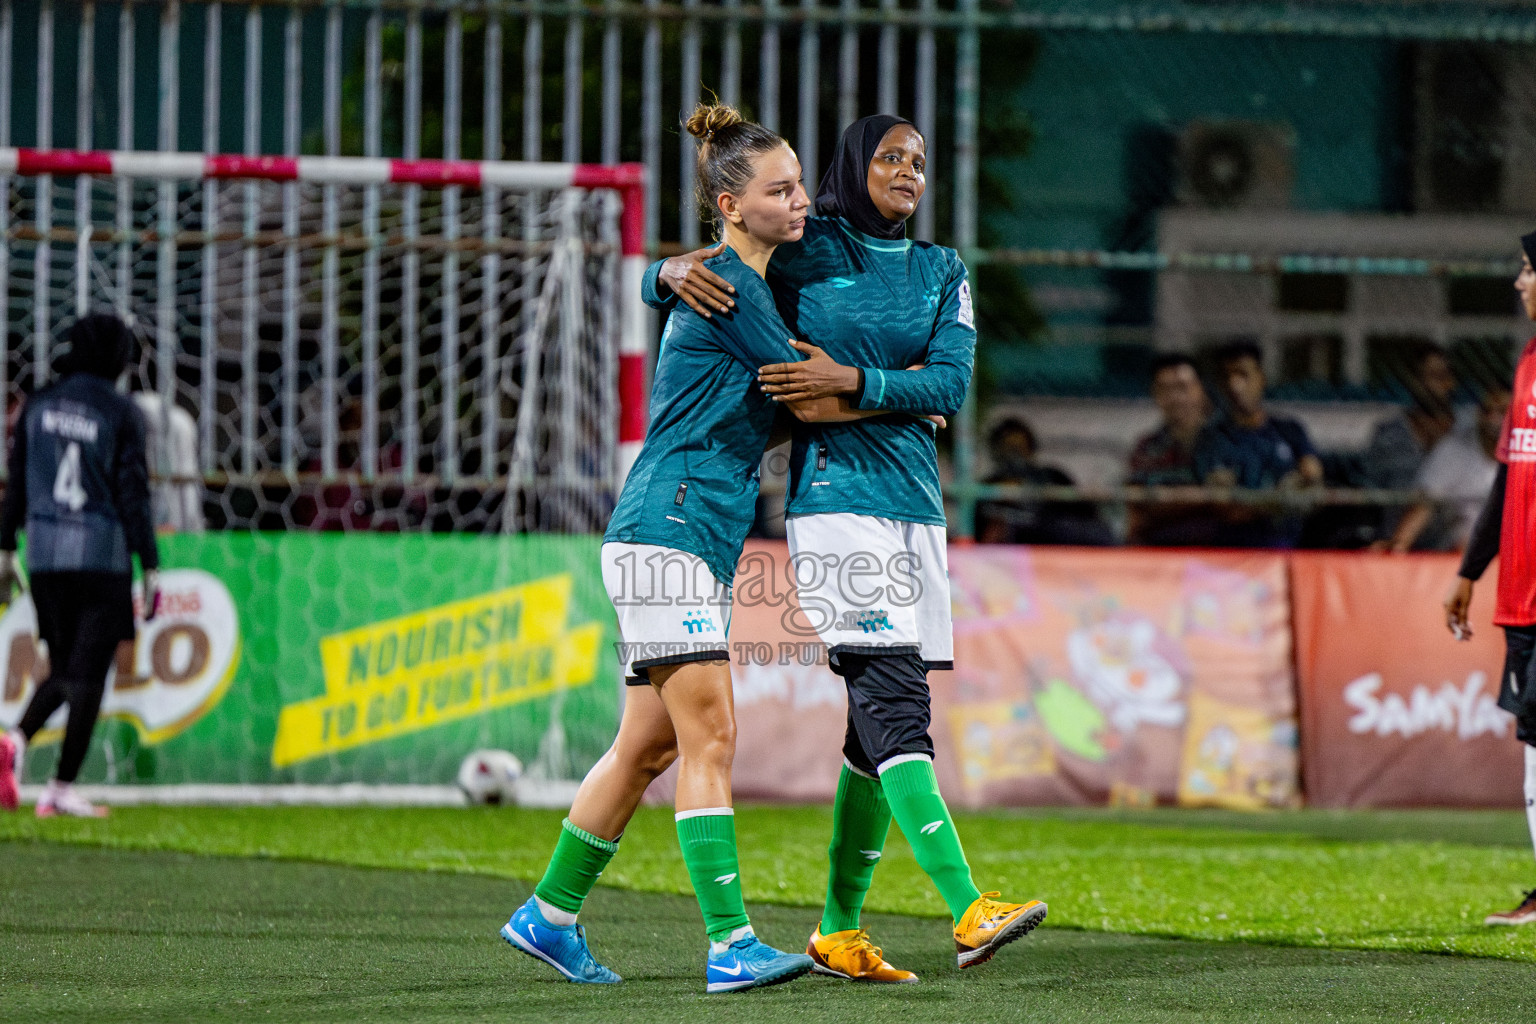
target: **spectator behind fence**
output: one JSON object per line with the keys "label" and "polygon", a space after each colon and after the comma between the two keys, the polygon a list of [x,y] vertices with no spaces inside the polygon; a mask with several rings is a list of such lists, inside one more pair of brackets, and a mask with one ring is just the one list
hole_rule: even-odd
{"label": "spectator behind fence", "polygon": [[[337,415],[336,454],[337,478],[307,482],[294,495],[291,516],[293,526],[306,530],[397,532],[410,529],[426,521],[430,509],[425,489],[361,480],[364,420],[363,399],[354,395],[344,398]],[[403,452],[400,443],[387,439],[378,446],[377,471],[380,476],[398,478],[403,468]],[[318,478],[324,466],[320,454],[314,454],[303,463],[304,472]]]}
{"label": "spectator behind fence", "polygon": [[[1201,482],[1211,486],[1232,486],[1248,489],[1287,489],[1321,484],[1323,477],[1322,464],[1305,428],[1298,420],[1270,414],[1263,403],[1266,384],[1260,348],[1252,342],[1238,341],[1223,347],[1217,354],[1218,384],[1225,409],[1203,432],[1196,444],[1195,462]],[[1301,530],[1301,516],[1285,510],[1245,504],[1224,507],[1216,542],[1222,546],[1281,548],[1294,547]]]}
{"label": "spectator behind fence", "polygon": [[[1395,490],[1413,490],[1418,473],[1432,450],[1451,433],[1457,423],[1452,398],[1458,384],[1443,350],[1433,343],[1423,342],[1412,350],[1404,382],[1411,404],[1376,425],[1366,449],[1360,455],[1355,470],[1338,481],[1348,485]],[[1367,539],[1376,538],[1371,546],[1378,549],[1391,542],[1406,510],[1391,506],[1370,511],[1370,521],[1360,523]],[[1469,445],[1473,427],[1466,421]]]}
{"label": "spectator behind fence", "polygon": [[1496,453],[1511,398],[1509,390],[1497,389],[1487,392],[1480,403],[1476,423],[1459,427],[1443,437],[1424,460],[1413,482],[1414,489],[1422,491],[1431,500],[1409,508],[1400,521],[1389,543],[1392,552],[1461,550],[1465,546],[1477,516],[1493,484],[1498,468]]}
{"label": "spectator behind fence", "polygon": [[205,528],[203,505],[203,489],[197,451],[197,425],[191,414],[173,402],[167,405],[157,392],[137,389],[132,396],[145,422],[148,466],[151,477],[152,508],[155,528],[160,531],[183,532],[203,532]]}
{"label": "spectator behind fence", "polygon": [[[1112,532],[1091,502],[1062,502],[991,500],[978,503],[976,511],[976,539],[983,543],[1047,544],[1093,546],[1111,545],[1115,542]],[[1073,479],[1060,468],[1036,463],[1037,443],[1033,430],[1022,417],[1008,416],[999,421],[988,434],[988,447],[994,470],[982,483],[1004,485],[1074,485]]]}
{"label": "spectator behind fence", "polygon": [[[1210,416],[1210,402],[1193,360],[1185,354],[1171,353],[1156,357],[1151,368],[1151,395],[1163,417],[1159,428],[1137,440],[1128,462],[1126,484],[1174,488],[1197,486],[1200,482],[1195,463],[1195,445]],[[1170,546],[1209,546],[1217,542],[1219,521],[1209,504],[1145,504],[1134,504],[1129,508],[1128,541],[1134,544]]]}
{"label": "spectator behind fence", "polygon": [[1425,342],[1416,349],[1405,383],[1411,399],[1408,407],[1376,424],[1362,459],[1362,473],[1366,485],[1388,489],[1409,489],[1429,454],[1452,430],[1456,418],[1452,397],[1458,383],[1444,353],[1437,345]]}

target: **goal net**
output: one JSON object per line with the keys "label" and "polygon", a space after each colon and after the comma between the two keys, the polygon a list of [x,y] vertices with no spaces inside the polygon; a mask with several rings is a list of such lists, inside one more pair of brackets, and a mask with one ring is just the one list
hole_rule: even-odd
{"label": "goal net", "polygon": [[276,529],[333,526],[351,510],[315,507],[311,483],[347,478],[374,491],[360,528],[586,532],[602,525],[619,470],[621,191],[639,183],[629,170],[574,165],[142,154],[61,154],[10,152],[3,229],[9,238],[0,265],[9,329],[2,361],[11,398],[48,379],[50,363],[76,315],[113,309],[136,327],[143,348],[132,386],[194,417],[196,466],[157,466],[157,476],[196,476],[216,486],[208,525]]}
{"label": "goal net", "polygon": [[[141,347],[128,381],[149,427],[156,518],[162,527],[170,615],[142,631],[132,660],[121,660],[105,710],[118,724],[99,731],[85,779],[163,783],[446,783],[473,748],[510,748],[544,779],[577,778],[612,733],[614,668],[597,650],[607,639],[594,547],[643,430],[645,323],[639,300],[639,169],[577,165],[0,150],[0,290],[8,317],[0,368],[10,411],[46,381],[76,316],[114,310],[133,326]],[[0,721],[15,721],[45,661],[18,606],[0,624],[0,655],[11,652]],[[213,747],[233,729],[245,748],[210,773],[194,767],[199,729]]]}

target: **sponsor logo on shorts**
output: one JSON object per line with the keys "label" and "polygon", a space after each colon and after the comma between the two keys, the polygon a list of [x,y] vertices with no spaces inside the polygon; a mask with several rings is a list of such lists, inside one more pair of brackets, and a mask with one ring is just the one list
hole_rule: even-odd
{"label": "sponsor logo on shorts", "polygon": [[708,632],[718,632],[718,628],[713,618],[705,611],[694,611],[686,614],[683,619],[683,624],[690,635]]}
{"label": "sponsor logo on shorts", "polygon": [[867,634],[880,631],[893,630],[894,626],[890,623],[888,610],[883,609],[844,612],[840,625],[843,630],[851,631],[857,629]]}

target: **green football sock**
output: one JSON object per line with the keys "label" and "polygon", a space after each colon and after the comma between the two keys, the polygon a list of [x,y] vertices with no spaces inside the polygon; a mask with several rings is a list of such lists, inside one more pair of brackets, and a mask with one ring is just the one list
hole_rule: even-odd
{"label": "green football sock", "polygon": [[840,776],[834,807],[833,833],[829,851],[830,868],[826,900],[820,926],[821,935],[859,928],[861,909],[888,834],[892,813],[880,781],[854,771],[845,765]]}
{"label": "green football sock", "polygon": [[535,895],[544,902],[572,914],[579,913],[586,897],[618,848],[617,842],[602,839],[579,828],[567,818],[563,822],[557,845],[542,879],[535,889]]}
{"label": "green football sock", "polygon": [[919,865],[934,883],[957,924],[967,909],[981,895],[973,881],[961,844],[945,802],[939,792],[932,762],[924,756],[888,765],[881,771],[880,780],[895,818],[913,849]]}
{"label": "green football sock", "polygon": [[681,851],[704,919],[705,927],[711,941],[724,941],[734,931],[749,923],[742,896],[732,808],[711,808],[678,813],[676,825]]}

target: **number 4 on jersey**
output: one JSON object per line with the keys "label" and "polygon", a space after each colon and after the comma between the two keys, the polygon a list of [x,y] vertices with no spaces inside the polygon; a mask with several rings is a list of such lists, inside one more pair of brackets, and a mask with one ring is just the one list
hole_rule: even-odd
{"label": "number 4 on jersey", "polygon": [[78,512],[86,504],[88,496],[82,485],[80,445],[76,442],[69,442],[60,463],[53,489],[53,498],[55,502],[73,512]]}

